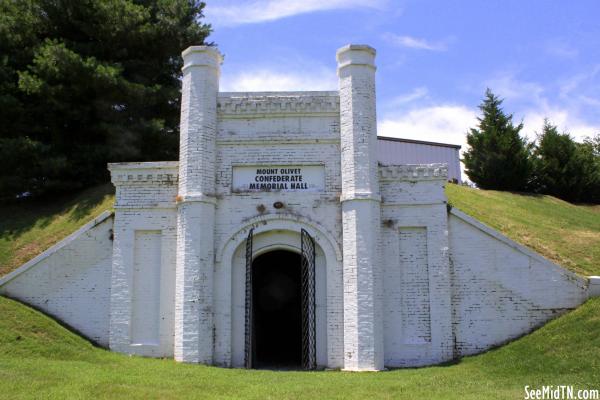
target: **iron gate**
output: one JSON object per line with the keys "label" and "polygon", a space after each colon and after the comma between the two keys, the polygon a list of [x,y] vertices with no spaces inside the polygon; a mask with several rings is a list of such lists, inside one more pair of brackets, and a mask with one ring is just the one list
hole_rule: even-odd
{"label": "iron gate", "polygon": [[253,296],[252,273],[253,232],[253,228],[250,230],[246,240],[246,250],[245,291],[245,351],[244,360],[246,368],[252,368],[253,348],[253,320],[252,315],[253,309],[252,300]]}
{"label": "iron gate", "polygon": [[[301,290],[302,334],[302,369],[311,370],[316,368],[316,332],[315,309],[315,246],[314,241],[308,232],[303,229],[301,231]],[[253,229],[251,229],[246,239],[245,302],[245,351],[244,360],[246,368],[253,368],[253,363],[254,344],[253,335],[253,287],[252,282],[253,244]]]}
{"label": "iron gate", "polygon": [[316,368],[316,343],[315,300],[315,247],[313,238],[303,228],[301,231],[301,285],[302,307],[302,367],[307,370],[311,370]]}

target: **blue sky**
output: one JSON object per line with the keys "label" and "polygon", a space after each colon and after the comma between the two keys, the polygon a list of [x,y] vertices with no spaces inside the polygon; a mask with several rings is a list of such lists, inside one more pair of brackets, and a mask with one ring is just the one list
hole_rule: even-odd
{"label": "blue sky", "polygon": [[335,51],[347,43],[368,44],[377,48],[378,134],[383,135],[444,142],[464,145],[467,128],[476,125],[477,108],[487,86],[503,98],[505,111],[513,113],[515,122],[525,122],[523,134],[531,139],[539,132],[545,117],[578,139],[600,132],[600,1],[484,0],[409,1],[395,0],[252,0],[248,1],[207,0],[206,21],[212,24],[214,31],[211,37],[225,56],[221,80],[221,91],[337,90]]}

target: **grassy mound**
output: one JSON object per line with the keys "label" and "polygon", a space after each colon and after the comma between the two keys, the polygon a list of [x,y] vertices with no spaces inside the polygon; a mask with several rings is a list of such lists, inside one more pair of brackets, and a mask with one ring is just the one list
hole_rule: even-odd
{"label": "grassy mound", "polygon": [[468,357],[453,365],[397,370],[375,373],[261,371],[178,364],[171,360],[148,359],[117,354],[96,348],[47,317],[17,302],[0,297],[0,380],[2,384],[1,398],[80,398],[177,399],[248,398],[255,399],[274,398],[325,398],[348,399],[379,398],[410,399],[417,398],[440,399],[508,399],[523,398],[525,384],[535,389],[545,385],[568,384],[580,389],[593,388],[600,389],[600,298],[591,300],[576,310],[551,322],[534,333],[502,347],[478,356]]}
{"label": "grassy mound", "polygon": [[520,195],[506,192],[479,190],[451,184],[445,189],[450,204],[518,242],[532,249],[562,266],[582,275],[600,275],[600,206],[589,206],[575,205],[550,196]]}
{"label": "grassy mound", "polygon": [[58,242],[103,212],[112,208],[114,201],[114,188],[109,184],[94,187],[73,195],[55,198],[24,202],[19,204],[0,207],[0,276],[13,270]]}

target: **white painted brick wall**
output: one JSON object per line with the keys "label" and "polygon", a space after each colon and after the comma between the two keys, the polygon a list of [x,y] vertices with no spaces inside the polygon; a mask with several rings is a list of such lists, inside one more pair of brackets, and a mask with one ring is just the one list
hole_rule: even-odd
{"label": "white painted brick wall", "polygon": [[579,305],[588,297],[586,280],[544,259],[540,256],[510,240],[454,208],[449,219],[452,282],[453,286],[452,304],[455,345],[457,356],[477,353],[525,334],[549,320]]}
{"label": "white painted brick wall", "polygon": [[101,346],[108,347],[109,337],[110,278],[112,251],[112,237],[113,219],[110,213],[106,212],[76,232],[11,273],[0,279],[0,294],[17,299],[31,305],[64,322]]}
{"label": "white painted brick wall", "polygon": [[[384,318],[385,365],[391,367],[418,366],[442,362],[453,358],[453,347],[450,296],[451,292],[449,272],[447,214],[444,187],[446,176],[446,165],[426,165],[380,166],[380,179],[382,198],[382,238],[384,282]],[[422,271],[415,270],[415,265],[406,266],[408,259],[423,267]],[[417,299],[423,300],[429,298],[428,306],[414,304]],[[424,256],[425,260],[416,261],[415,258]],[[422,234],[416,235],[406,233],[415,231]],[[403,302],[409,295],[412,300]],[[426,337],[430,340],[414,340]],[[418,239],[422,243],[412,243]]]}
{"label": "white painted brick wall", "polygon": [[[117,189],[116,193],[111,288],[110,327],[110,349],[120,352],[158,357],[174,357],[175,264],[176,244],[177,239],[175,198],[177,194],[178,171],[176,162],[109,164],[113,183]],[[136,250],[136,236],[145,232],[156,232],[160,237],[160,260],[155,260],[160,273],[158,296],[159,310],[147,309],[147,313],[134,316],[135,309],[132,303],[134,288],[134,269],[138,266],[143,268],[135,258]],[[134,320],[156,318],[158,310],[158,330],[159,334],[157,343],[139,343],[132,334]]]}

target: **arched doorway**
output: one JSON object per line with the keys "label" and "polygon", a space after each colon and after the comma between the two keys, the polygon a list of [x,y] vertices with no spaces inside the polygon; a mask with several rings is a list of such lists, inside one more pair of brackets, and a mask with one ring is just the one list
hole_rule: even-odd
{"label": "arched doorway", "polygon": [[256,368],[300,368],[302,361],[301,256],[294,252],[283,250],[275,250],[261,255],[255,258],[252,263],[252,324],[253,346],[252,353],[253,361],[252,365]]}
{"label": "arched doorway", "polygon": [[[215,328],[217,340],[215,347],[215,362],[221,365],[239,368],[256,368],[252,363],[253,342],[251,326],[252,316],[248,311],[248,304],[252,304],[252,289],[248,292],[247,287],[252,288],[251,275],[253,261],[262,255],[272,251],[281,250],[307,254],[305,261],[314,260],[314,325],[307,319],[307,347],[307,367],[303,364],[299,369],[311,369],[328,367],[337,368],[343,366],[343,337],[342,324],[343,310],[339,299],[342,295],[341,253],[338,248],[331,245],[337,242],[325,233],[323,228],[318,230],[295,215],[293,221],[279,215],[267,215],[238,231],[226,240],[226,244],[218,250],[216,255],[217,265],[215,273],[215,281],[231,285],[221,290],[217,285],[215,306],[217,314],[223,317],[215,319]],[[311,324],[314,328],[314,335],[310,333]],[[314,246],[314,254],[310,251]],[[309,236],[315,237],[311,241]]]}
{"label": "arched doorway", "polygon": [[[297,367],[295,345],[297,336],[296,332],[300,331],[300,356],[302,369],[316,369],[315,274],[315,241],[306,230],[301,229],[301,250],[299,258],[292,255],[297,253],[277,249],[272,256],[258,263],[259,267],[255,268],[255,259],[253,255],[253,229],[250,229],[246,241],[245,334],[245,368],[255,368],[266,365],[273,367]],[[264,297],[273,303],[269,307],[274,307],[274,299],[267,289],[272,287],[273,293],[281,292],[281,282],[287,282],[282,287],[291,296],[276,306],[284,309],[280,315],[272,315],[260,308],[264,305],[256,305],[256,296]],[[285,313],[290,319],[290,325],[286,329],[296,326],[296,314],[292,308],[296,306],[297,298],[300,298],[300,330],[290,331],[281,333],[276,320],[282,318]],[[257,337],[259,332],[264,337],[269,337],[271,341]],[[261,319],[257,320],[256,312],[261,312]],[[254,278],[261,278],[258,284],[254,283]],[[282,265],[287,265],[288,270],[282,271]],[[263,273],[255,273],[255,269],[266,271]],[[268,324],[267,328],[262,327],[258,324]],[[280,348],[275,344],[284,341]],[[299,264],[299,279],[297,271]],[[294,291],[288,291],[291,286]],[[256,344],[260,340],[262,345]]]}

